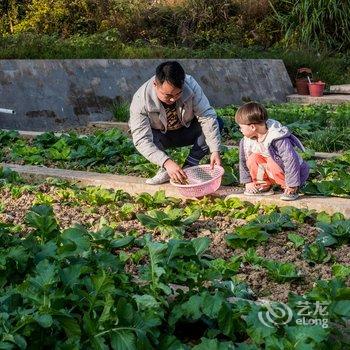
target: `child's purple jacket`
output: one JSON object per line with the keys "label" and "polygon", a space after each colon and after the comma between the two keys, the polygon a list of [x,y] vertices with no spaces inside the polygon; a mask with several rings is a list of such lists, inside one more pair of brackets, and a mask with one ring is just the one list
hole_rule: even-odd
{"label": "child's purple jacket", "polygon": [[[294,148],[295,147],[305,150],[299,139],[287,131],[285,134],[272,140],[268,147],[268,151],[271,157],[282,169],[285,175],[285,179],[287,187],[297,187],[303,185],[309,176],[309,165],[304,161],[300,164],[299,158]],[[246,163],[246,155],[244,149],[244,143],[245,137],[240,142],[239,158],[240,158],[239,164],[240,182],[245,184],[253,181]]]}

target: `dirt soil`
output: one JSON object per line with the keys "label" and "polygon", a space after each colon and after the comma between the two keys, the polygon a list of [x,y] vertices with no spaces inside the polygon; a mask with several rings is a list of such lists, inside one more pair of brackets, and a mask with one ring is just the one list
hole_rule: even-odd
{"label": "dirt soil", "polygon": [[[5,187],[0,188],[0,221],[21,225],[25,233],[31,230],[23,224],[26,214],[32,205],[40,202],[38,193],[45,194],[51,201],[57,221],[63,230],[76,224],[81,224],[93,231],[98,230],[101,218],[105,218],[107,222],[112,223],[117,231],[125,233],[132,231],[137,232],[140,236],[149,231],[136,219],[134,211],[127,217],[121,218],[118,210],[123,203],[103,205],[90,205],[85,202],[64,202],[59,194],[59,189],[48,184],[42,184],[34,190],[25,190],[16,197],[15,191]],[[301,257],[302,247],[296,249],[288,239],[288,230],[271,236],[267,243],[256,247],[256,253],[264,258],[284,262],[294,263],[298,269],[302,271],[304,278],[299,281],[288,282],[280,284],[270,279],[265,269],[246,263],[242,265],[236,277],[248,283],[255,294],[257,298],[282,301],[286,301],[290,291],[301,295],[310,290],[317,280],[331,278],[331,267],[334,262],[350,265],[349,245],[343,245],[335,249],[327,248],[333,254],[330,262],[322,264],[310,265]],[[217,216],[213,218],[201,218],[187,228],[184,238],[189,239],[197,237],[208,237],[212,241],[208,254],[215,258],[221,258],[228,259],[234,255],[242,255],[246,252],[242,249],[234,249],[228,246],[225,239],[226,235],[233,232],[235,228],[244,224],[245,220],[231,218],[227,216]],[[307,224],[303,224],[293,231],[304,237],[307,244],[313,242],[318,234],[316,228]],[[165,237],[154,232],[154,240],[163,241]],[[136,266],[127,266],[130,271],[136,270]]]}

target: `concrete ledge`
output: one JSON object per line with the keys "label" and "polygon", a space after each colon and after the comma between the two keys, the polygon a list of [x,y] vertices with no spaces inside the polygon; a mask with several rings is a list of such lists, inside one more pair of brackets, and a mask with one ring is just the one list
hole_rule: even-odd
{"label": "concrete ledge", "polygon": [[[8,167],[17,172],[24,178],[28,180],[39,179],[44,179],[48,177],[54,177],[63,179],[83,185],[87,185],[100,186],[106,188],[121,189],[133,195],[144,192],[152,194],[159,190],[164,190],[167,196],[172,196],[181,197],[178,193],[176,188],[168,184],[159,185],[157,186],[147,185],[144,178],[129,176],[125,176],[110,174],[104,174],[93,172],[89,172],[51,168],[35,166],[27,166],[2,163],[1,166]],[[324,211],[330,214],[338,212],[343,213],[346,218],[350,218],[350,199],[331,197],[319,197],[305,196],[298,200],[291,202],[283,201],[279,199],[279,195],[254,197],[244,195],[235,188],[229,186],[227,187],[221,187],[215,194],[216,196],[223,197],[230,195],[252,203],[274,204],[280,206],[292,206],[303,209],[313,209],[317,211]]]}
{"label": "concrete ledge", "polygon": [[328,95],[324,95],[320,97],[314,97],[307,95],[303,95],[293,94],[287,96],[287,101],[289,102],[293,102],[303,104],[335,104],[350,103],[350,95],[340,94]]}
{"label": "concrete ledge", "polygon": [[341,85],[336,85],[330,86],[330,92],[332,93],[349,94],[350,94],[350,84],[345,84]]}
{"label": "concrete ledge", "polygon": [[[43,134],[44,132],[31,131],[15,130],[6,129],[2,129],[0,130],[7,131],[17,131],[22,138],[27,139],[32,139]],[[63,133],[54,133],[55,136],[59,137],[63,135]]]}
{"label": "concrete ledge", "polygon": [[315,158],[320,159],[329,159],[337,157],[343,155],[340,153],[333,153],[319,152],[315,152]]}
{"label": "concrete ledge", "polygon": [[121,130],[122,131],[127,132],[129,131],[129,127],[128,123],[124,122],[103,121],[97,121],[95,122],[91,122],[87,125],[89,126],[104,129],[113,128],[117,128]]}
{"label": "concrete ledge", "polygon": [[300,209],[304,209],[315,210],[318,212],[324,211],[330,214],[338,212],[342,213],[346,218],[350,218],[350,198],[329,197],[315,196],[303,196],[299,199],[294,201],[285,201],[280,199],[280,194],[275,194],[271,196],[248,196],[241,194],[234,194],[236,193],[235,189],[228,187],[222,187],[215,193],[222,197],[229,195],[231,195],[240,199],[248,201],[252,203],[261,203],[269,205],[274,204],[278,206],[292,206]]}

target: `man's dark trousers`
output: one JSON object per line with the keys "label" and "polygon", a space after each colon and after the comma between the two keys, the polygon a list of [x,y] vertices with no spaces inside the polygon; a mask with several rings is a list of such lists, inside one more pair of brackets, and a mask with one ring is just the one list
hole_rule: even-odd
{"label": "man's dark trousers", "polygon": [[[193,145],[190,152],[183,166],[193,166],[198,165],[200,161],[203,157],[209,153],[209,148],[205,142],[204,137],[201,126],[195,117],[191,122],[190,127],[182,127],[176,130],[170,130],[165,133],[161,132],[160,130],[152,129],[153,137],[153,142],[160,150],[164,151],[170,148],[174,148]],[[217,119],[219,126],[220,133],[222,133],[224,122],[219,116]]]}

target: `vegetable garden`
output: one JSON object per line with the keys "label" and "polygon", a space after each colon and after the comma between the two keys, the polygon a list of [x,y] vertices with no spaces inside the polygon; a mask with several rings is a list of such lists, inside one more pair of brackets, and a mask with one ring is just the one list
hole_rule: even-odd
{"label": "vegetable garden", "polygon": [[[0,228],[1,253],[0,304],[0,348],[5,349],[151,349],[344,349],[349,345],[346,330],[350,314],[349,257],[350,222],[340,214],[331,215],[287,207],[255,205],[235,199],[204,198],[197,201],[170,198],[158,191],[154,196],[144,193],[133,197],[120,190],[109,190],[93,187],[81,188],[53,179],[37,184],[25,184],[16,172],[2,168]],[[264,323],[259,320],[269,314],[270,306],[285,307],[289,311],[270,314],[272,322]],[[308,314],[300,325],[300,307],[307,307]],[[321,304],[325,309],[321,316],[317,316]],[[322,323],[314,323],[321,317]]]}
{"label": "vegetable garden", "polygon": [[[156,173],[157,167],[149,162],[135,150],[131,140],[118,129],[112,129],[108,131],[98,131],[91,135],[80,136],[73,132],[57,137],[51,131],[38,136],[31,140],[24,140],[16,131],[0,131],[0,143],[2,147],[1,162],[27,164],[78,170],[95,171],[103,173],[113,173],[123,175],[132,175],[148,177]],[[327,160],[315,160],[313,151],[309,151],[302,156],[308,160],[311,168],[311,174],[310,179],[302,190],[307,194],[349,197],[350,193],[350,152],[345,150],[339,157]],[[223,147],[222,158],[225,173],[223,184],[238,184],[238,149]],[[187,147],[171,152],[172,157],[181,165],[184,161],[189,151]]]}
{"label": "vegetable garden", "polygon": [[[58,137],[52,132],[48,132],[29,140],[22,139],[16,131],[0,131],[1,162],[37,165],[67,169],[83,170],[124,175],[133,175],[147,177],[153,176],[157,172],[157,167],[149,162],[136,151],[131,140],[119,130],[111,129],[107,131],[97,131],[82,137],[73,131]],[[302,156],[308,160],[311,170],[310,179],[302,190],[305,194],[346,197],[350,197],[350,158],[349,105],[333,106],[299,106],[291,104],[277,106],[270,106],[268,110],[270,117],[278,120],[289,127],[302,141],[306,147],[312,146]],[[238,148],[223,147],[222,158],[225,174],[223,181],[224,185],[238,185]],[[225,143],[237,144],[241,136],[231,116],[235,114],[235,106],[218,110],[218,115],[222,116],[225,122],[225,126],[223,138]],[[315,151],[340,151],[338,157],[326,160],[315,159]],[[182,165],[188,153],[188,148],[172,151],[172,158]]]}
{"label": "vegetable garden", "polygon": [[[44,165],[50,167],[142,176],[153,176],[157,169],[137,153],[130,139],[118,129],[112,129],[82,136],[72,131],[59,137],[50,131],[27,141],[14,131],[0,131],[1,160],[4,164],[0,173],[0,349],[20,349],[215,350],[238,349],[242,350],[269,349],[273,350],[350,349],[349,319],[350,315],[350,220],[339,213],[331,215],[324,212],[271,205],[253,204],[234,198],[205,197],[199,200],[185,200],[166,196],[163,191],[132,196],[121,190],[109,190],[97,187],[80,187],[58,179],[28,184],[15,172],[6,167],[6,163]],[[327,160],[316,159],[310,148],[304,155],[311,167],[311,177],[302,192],[315,195],[350,197],[350,155],[347,112],[350,106],[301,107],[287,106],[269,106],[270,116],[290,126],[307,146],[324,147],[323,143],[314,139],[316,133],[338,136],[327,150],[313,147],[315,151],[341,151],[338,157]],[[224,183],[237,185],[238,149],[224,147],[222,158],[225,171]],[[235,106],[217,111],[225,120],[225,138],[237,141],[237,131],[229,115],[234,115]],[[188,148],[172,151],[172,157],[181,164],[186,157]]]}
{"label": "vegetable garden", "polygon": [[[235,198],[206,197],[196,201],[167,197],[162,190],[153,195],[144,193],[132,196],[121,190],[109,190],[97,187],[82,187],[56,179],[28,183],[5,164],[14,163],[147,177],[153,176],[157,169],[137,153],[130,139],[118,129],[80,135],[77,129],[59,137],[47,132],[31,140],[24,139],[15,131],[0,131],[0,323],[0,350],[31,349],[92,350],[343,350],[350,349],[350,219],[342,215],[273,205],[252,204]],[[292,79],[298,67],[311,67],[316,80],[321,79],[330,84],[349,84],[350,8],[347,1],[269,1],[159,0],[155,1],[123,0],[94,1],[0,0],[0,56],[5,59],[112,58],[282,58]],[[350,105],[303,106],[285,104],[267,106],[269,116],[281,122],[300,138],[307,150],[303,155],[310,165],[311,175],[302,192],[307,195],[345,197],[350,197]],[[225,121],[224,144],[222,159],[225,168],[224,185],[238,185],[238,142],[241,136],[232,117],[238,107],[230,106],[216,111]],[[128,118],[128,104],[114,105],[116,119]],[[170,153],[178,163],[183,163],[189,150],[185,148]],[[317,159],[314,152],[337,152],[339,156],[329,159]]]}

